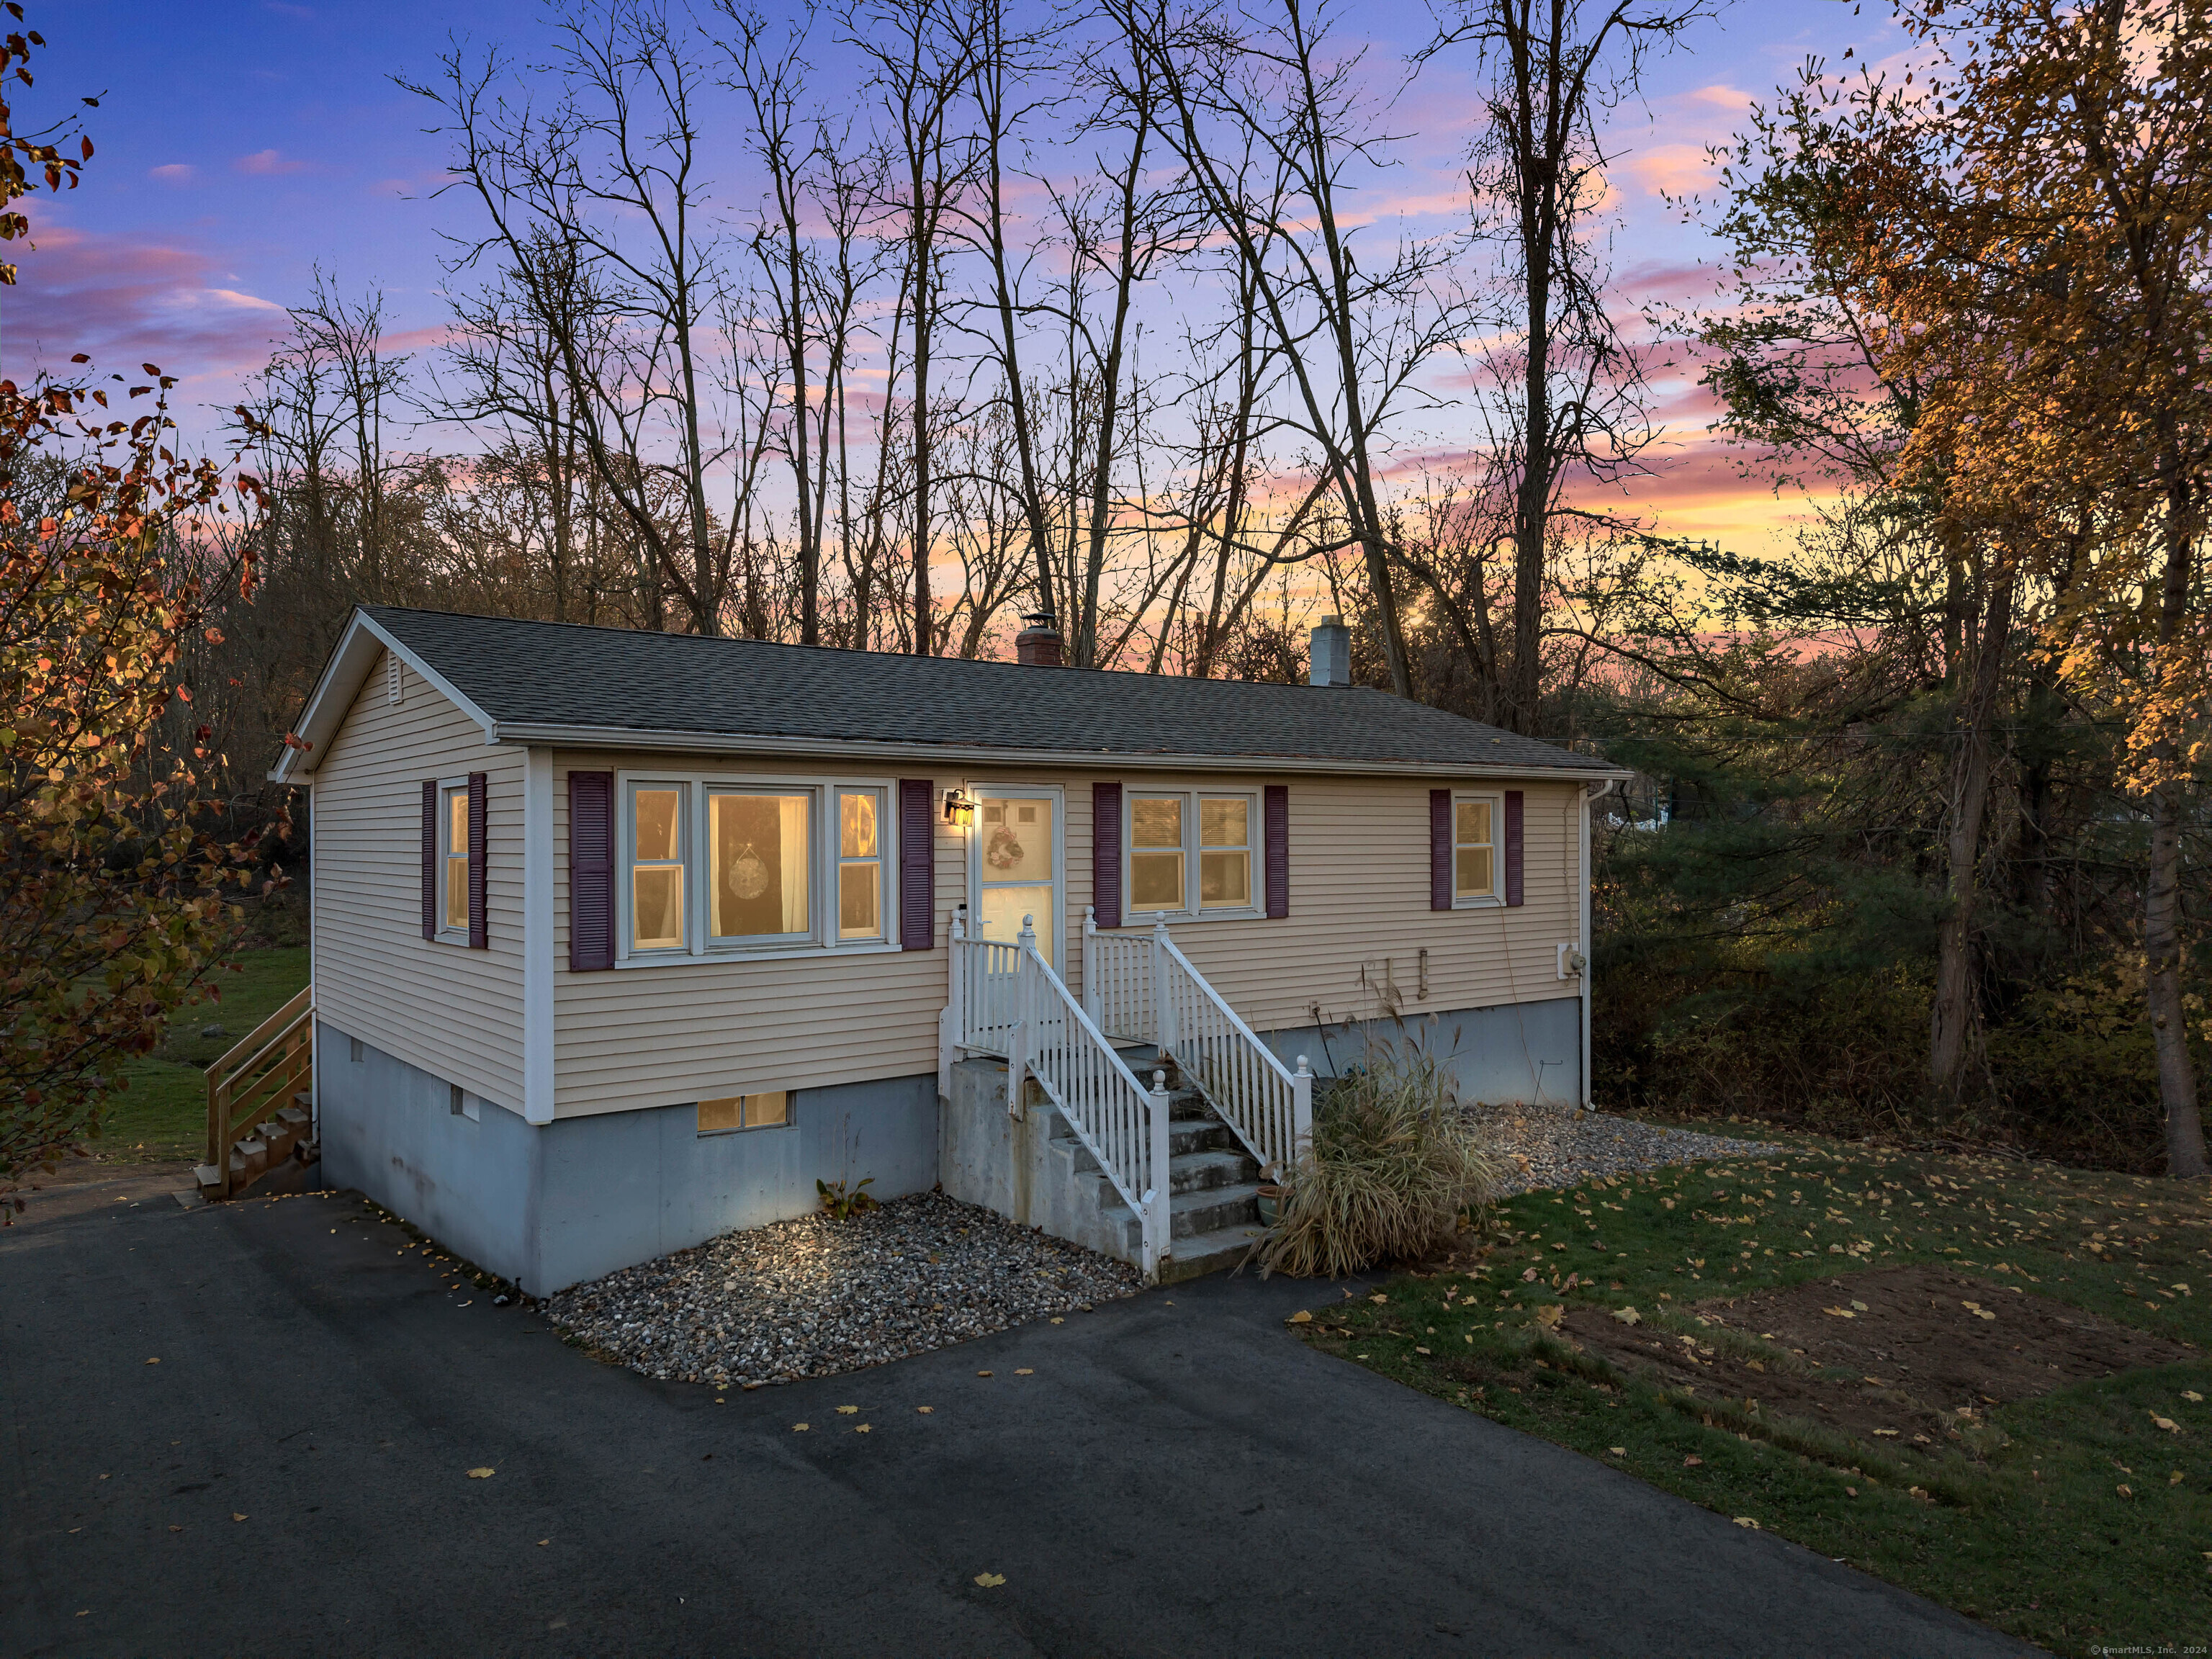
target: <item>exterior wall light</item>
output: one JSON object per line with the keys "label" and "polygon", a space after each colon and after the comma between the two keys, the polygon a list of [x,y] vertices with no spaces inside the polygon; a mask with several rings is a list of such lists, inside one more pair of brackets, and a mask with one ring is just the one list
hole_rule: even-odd
{"label": "exterior wall light", "polygon": [[960,787],[955,786],[946,790],[944,799],[944,818],[946,823],[959,827],[963,827],[972,821],[976,805],[975,799]]}

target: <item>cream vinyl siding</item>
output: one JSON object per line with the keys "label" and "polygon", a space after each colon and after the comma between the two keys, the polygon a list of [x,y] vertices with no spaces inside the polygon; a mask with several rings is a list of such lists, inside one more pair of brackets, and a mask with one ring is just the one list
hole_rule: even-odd
{"label": "cream vinyl siding", "polygon": [[[468,1091],[520,1112],[522,1102],[522,836],[524,750],[485,745],[481,728],[404,664],[402,697],[395,706],[387,700],[387,663],[378,663],[313,771],[313,957],[318,1014],[333,1025]],[[489,950],[422,939],[420,929],[421,785],[474,771],[487,773],[487,905]],[[325,1055],[323,1065],[348,1063]]]}
{"label": "cream vinyl siding", "polygon": [[[1092,890],[1092,782],[1108,777],[1133,787],[1257,789],[1263,781],[1289,784],[1290,917],[1171,923],[1177,943],[1253,1027],[1265,1030],[1310,1024],[1315,1004],[1332,1021],[1382,1014],[1376,994],[1361,988],[1362,963],[1389,964],[1407,1014],[1577,995],[1580,983],[1557,978],[1557,946],[1578,939],[1577,841],[1581,786],[1540,782],[1498,786],[1439,775],[1433,785],[1524,789],[1524,905],[1436,912],[1430,909],[1429,781],[1273,779],[1203,775],[1166,776],[1034,769],[854,768],[709,756],[558,750],[554,763],[556,1077],[558,1115],[574,1115],[925,1073],[935,1070],[938,1018],[946,1001],[949,922],[968,885],[968,833],[947,828],[933,799],[937,948],[929,951],[667,962],[574,975],[568,969],[568,772],[572,769],[651,775],[715,771],[812,779],[928,775],[939,799],[946,786],[1058,786],[1065,792],[1064,978],[1080,994],[1082,923]],[[1427,1000],[1419,1001],[1418,951],[1431,951]],[[1255,832],[1254,889],[1264,893],[1264,846]],[[896,869],[896,841],[887,837],[887,868]]]}

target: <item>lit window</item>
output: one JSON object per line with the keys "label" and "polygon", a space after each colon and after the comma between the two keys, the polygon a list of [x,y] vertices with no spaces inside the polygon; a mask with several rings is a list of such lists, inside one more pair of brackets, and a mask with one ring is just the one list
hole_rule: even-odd
{"label": "lit window", "polygon": [[1249,908],[1251,903],[1249,827],[1251,817],[1249,800],[1243,797],[1204,797],[1200,800],[1200,908]]}
{"label": "lit window", "polygon": [[1454,893],[1456,899],[1489,898],[1496,896],[1496,804],[1493,798],[1460,798],[1454,801]]}
{"label": "lit window", "polygon": [[447,931],[467,932],[470,925],[469,884],[470,846],[470,820],[468,791],[465,785],[447,787],[443,792],[444,846],[442,861],[444,901],[442,926]]}
{"label": "lit window", "polygon": [[838,936],[841,940],[880,939],[883,933],[883,874],[879,825],[882,805],[880,790],[840,790],[838,797],[839,841],[837,876]]}
{"label": "lit window", "polygon": [[803,934],[810,930],[809,849],[811,793],[717,793],[708,796],[712,935],[718,939],[745,939]]}
{"label": "lit window", "polygon": [[1184,908],[1183,796],[1133,798],[1130,811],[1130,909],[1139,911],[1180,911]]}
{"label": "lit window", "polygon": [[632,950],[680,950],[685,946],[684,912],[683,790],[681,785],[634,785],[631,793],[633,847],[630,892],[632,919]]}
{"label": "lit window", "polygon": [[790,1091],[758,1093],[697,1102],[697,1133],[706,1134],[737,1130],[783,1126],[790,1121]]}

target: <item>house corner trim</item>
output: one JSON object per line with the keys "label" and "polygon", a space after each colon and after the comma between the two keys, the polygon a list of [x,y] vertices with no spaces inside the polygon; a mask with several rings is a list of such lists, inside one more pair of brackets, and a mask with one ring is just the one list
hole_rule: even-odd
{"label": "house corner trim", "polygon": [[527,749],[525,770],[523,852],[523,1026],[524,1117],[533,1125],[550,1124],[555,1115],[555,902],[554,775],[552,749],[534,744]]}

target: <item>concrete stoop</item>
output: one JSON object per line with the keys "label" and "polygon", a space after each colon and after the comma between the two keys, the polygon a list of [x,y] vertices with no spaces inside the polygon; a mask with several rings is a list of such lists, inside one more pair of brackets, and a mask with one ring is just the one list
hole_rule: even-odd
{"label": "concrete stoop", "polygon": [[[948,1194],[1133,1265],[1142,1263],[1142,1226],[1064,1117],[1032,1079],[1022,1118],[1011,1117],[1006,1109],[1007,1066],[1002,1061],[974,1058],[952,1066],[952,1092],[941,1114],[941,1179]],[[1238,1265],[1261,1238],[1257,1164],[1196,1091],[1182,1084],[1170,1066],[1170,1252],[1159,1268],[1160,1283],[1173,1283]],[[1123,1055],[1141,1077],[1160,1064],[1155,1051],[1139,1050]]]}

